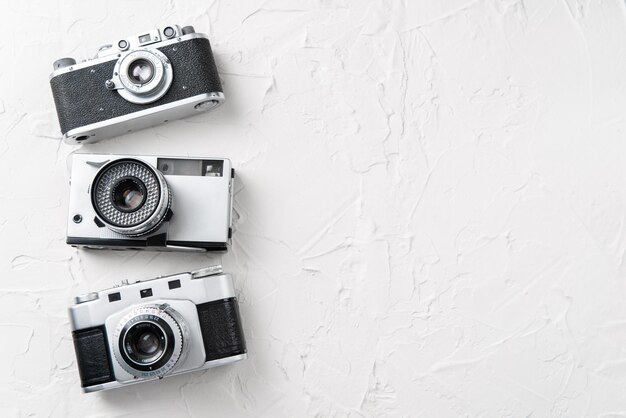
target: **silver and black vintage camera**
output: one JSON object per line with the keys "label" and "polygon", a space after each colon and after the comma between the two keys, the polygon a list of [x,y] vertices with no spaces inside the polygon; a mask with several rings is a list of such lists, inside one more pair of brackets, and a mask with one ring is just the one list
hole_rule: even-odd
{"label": "silver and black vintage camera", "polygon": [[231,219],[234,173],[229,159],[114,155],[77,153],[72,155],[72,163],[67,238],[67,243],[77,247],[104,249],[133,249],[207,251],[225,251],[229,246],[232,232]]}
{"label": "silver and black vintage camera", "polygon": [[114,136],[214,108],[223,102],[224,96],[210,44],[206,35],[195,32],[192,26],[170,25],[117,40],[100,48],[95,58],[77,64],[73,58],[63,58],[54,62],[50,82],[62,134],[67,143],[94,142],[103,138]]}
{"label": "silver and black vintage camera", "polygon": [[74,344],[82,387],[86,393],[121,387],[126,385],[231,363],[248,357],[232,280],[230,274],[222,274],[220,265],[196,271],[132,283],[125,282],[118,287],[77,297],[69,312]]}

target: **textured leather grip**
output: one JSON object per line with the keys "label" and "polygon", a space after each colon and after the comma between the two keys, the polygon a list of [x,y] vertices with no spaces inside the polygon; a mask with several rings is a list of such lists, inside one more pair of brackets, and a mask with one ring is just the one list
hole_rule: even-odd
{"label": "textured leather grip", "polygon": [[107,346],[107,338],[104,326],[74,331],[73,336],[75,350],[82,387],[86,387],[115,380],[112,369],[111,360]]}
{"label": "textured leather grip", "polygon": [[174,74],[172,85],[161,99],[149,104],[136,104],[126,101],[117,91],[105,89],[105,81],[112,77],[117,60],[115,59],[58,75],[52,78],[50,82],[61,130],[63,134],[73,129],[158,106],[205,93],[222,92],[222,88],[209,41],[205,38],[195,38],[159,48],[170,60]]}
{"label": "textured leather grip", "polygon": [[236,298],[230,298],[230,299],[208,302],[197,306],[198,313],[206,355],[206,361],[208,361],[231,356],[246,353],[246,347],[238,309],[238,304]]}

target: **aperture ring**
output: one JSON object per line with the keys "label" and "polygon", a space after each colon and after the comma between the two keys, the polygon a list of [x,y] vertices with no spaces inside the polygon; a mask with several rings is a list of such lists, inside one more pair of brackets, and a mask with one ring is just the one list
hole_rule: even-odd
{"label": "aperture ring", "polygon": [[[184,341],[186,328],[183,317],[168,305],[145,305],[134,309],[122,318],[115,329],[110,344],[115,357],[119,365],[130,374],[137,377],[160,377],[171,371],[177,364],[180,359],[185,357],[187,346]],[[140,365],[132,361],[124,351],[124,340],[125,332],[134,325],[142,322],[151,322],[159,325],[162,329],[171,331],[168,336],[168,346],[164,355],[155,364]]]}
{"label": "aperture ring", "polygon": [[[162,223],[171,206],[171,192],[163,175],[153,167],[137,159],[126,158],[113,161],[103,166],[95,177],[91,187],[91,199],[94,210],[106,227],[117,233],[132,237],[144,235],[153,231]],[[120,211],[113,199],[113,190],[119,182],[129,177],[135,177],[144,185],[146,196],[139,207],[132,211]]]}
{"label": "aperture ring", "polygon": [[[114,68],[113,80],[119,80],[118,93],[126,100],[132,103],[141,104],[146,104],[151,103],[163,97],[170,87],[173,80],[173,68],[167,56],[157,49],[149,48],[144,48],[131,51],[119,58]],[[153,73],[149,81],[143,84],[138,84],[132,81],[127,73],[132,64],[140,60],[148,61],[152,67]]]}

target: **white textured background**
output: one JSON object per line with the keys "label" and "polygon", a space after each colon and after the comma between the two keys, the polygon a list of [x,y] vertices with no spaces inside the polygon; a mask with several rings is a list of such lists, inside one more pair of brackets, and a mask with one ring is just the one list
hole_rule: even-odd
{"label": "white textured background", "polygon": [[[622,0],[390,0],[84,1],[0,1],[0,417],[72,416],[318,417],[523,417],[626,416],[626,48],[626,8]],[[66,157],[77,148],[62,144],[47,78],[53,61],[61,56],[91,57],[102,43],[170,22],[193,25],[211,37],[228,102],[217,111],[83,148],[95,152],[225,156],[232,159],[240,178],[235,203],[239,219],[232,249],[223,259],[224,268],[235,276],[251,358],[235,365],[93,395],[81,394],[65,307],[74,295],[112,286],[124,278],[137,279],[193,269],[212,262],[204,255],[78,251],[64,244],[68,189]]]}

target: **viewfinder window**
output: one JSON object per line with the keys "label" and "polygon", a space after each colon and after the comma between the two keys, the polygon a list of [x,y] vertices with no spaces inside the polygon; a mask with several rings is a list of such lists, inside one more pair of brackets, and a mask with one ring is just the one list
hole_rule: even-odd
{"label": "viewfinder window", "polygon": [[150,41],[151,39],[151,38],[150,34],[147,34],[139,36],[139,43],[143,43],[142,44]]}
{"label": "viewfinder window", "polygon": [[218,177],[222,177],[223,173],[223,160],[207,160],[185,159],[170,159],[159,158],[157,162],[157,169],[166,175],[180,175],[195,176]]}

